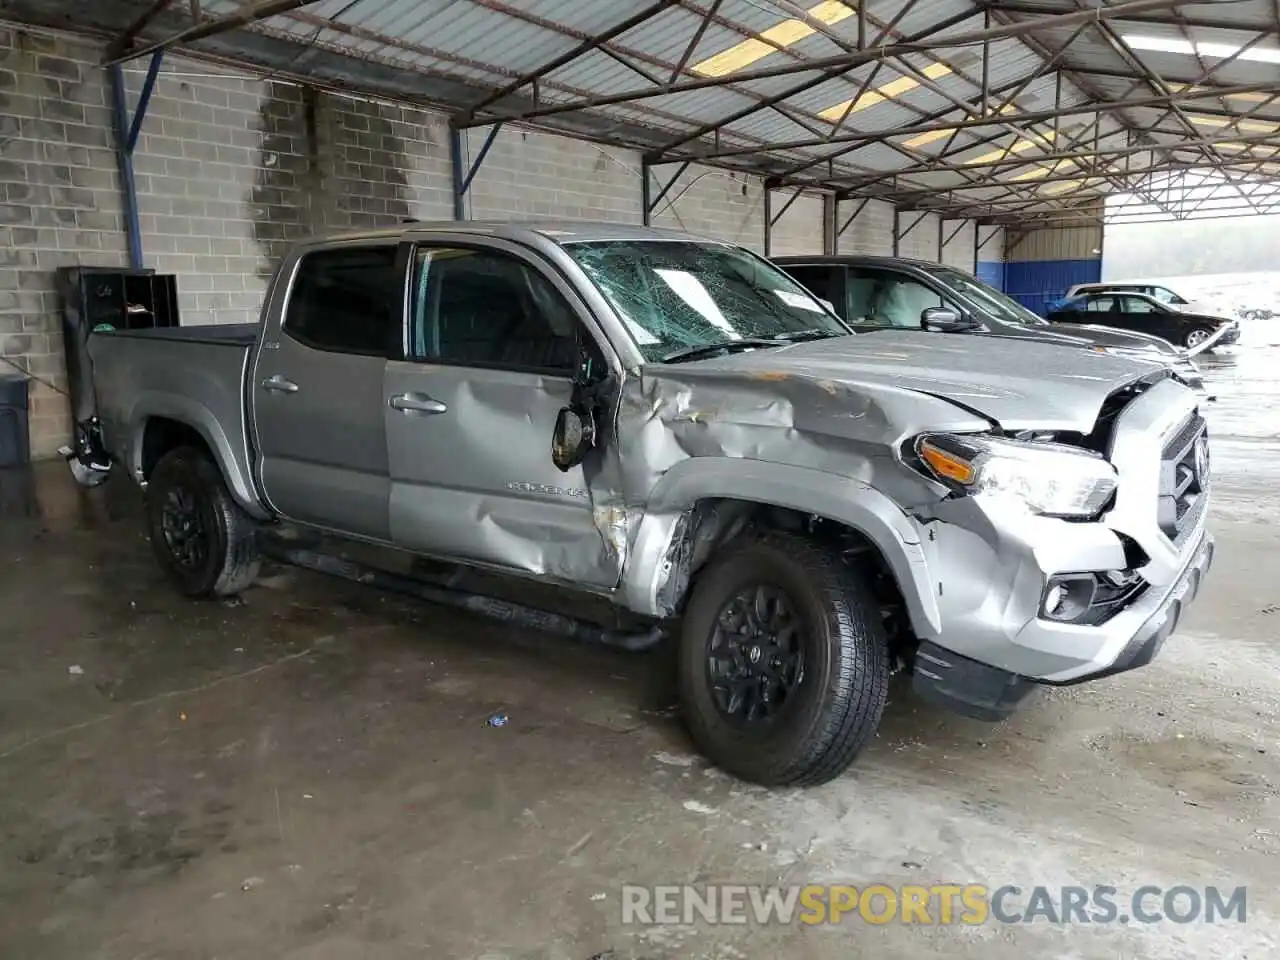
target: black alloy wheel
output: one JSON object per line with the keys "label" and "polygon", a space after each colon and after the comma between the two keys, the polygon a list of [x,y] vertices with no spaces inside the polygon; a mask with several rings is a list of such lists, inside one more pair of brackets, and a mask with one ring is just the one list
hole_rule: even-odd
{"label": "black alloy wheel", "polygon": [[741,589],[721,607],[708,646],[707,671],[716,706],[725,719],[741,727],[772,721],[794,702],[795,694],[804,676],[804,653],[801,634],[803,627],[792,600],[775,585],[758,584]]}

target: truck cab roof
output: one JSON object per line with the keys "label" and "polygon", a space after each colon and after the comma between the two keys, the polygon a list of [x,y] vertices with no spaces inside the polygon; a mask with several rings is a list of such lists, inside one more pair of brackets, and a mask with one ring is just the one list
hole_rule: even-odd
{"label": "truck cab roof", "polygon": [[481,220],[447,221],[408,221],[392,227],[314,236],[303,240],[299,247],[324,246],[348,242],[394,240],[432,233],[465,234],[503,238],[526,243],[536,239],[548,240],[555,243],[620,240],[664,240],[725,243],[716,239],[677,230],[603,221],[505,220]]}

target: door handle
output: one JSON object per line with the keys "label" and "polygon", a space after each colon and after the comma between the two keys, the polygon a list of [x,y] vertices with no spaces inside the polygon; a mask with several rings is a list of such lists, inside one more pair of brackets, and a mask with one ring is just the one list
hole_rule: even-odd
{"label": "door handle", "polygon": [[390,400],[390,406],[394,409],[407,413],[441,414],[447,411],[447,405],[442,402],[421,394],[405,393],[392,396]]}
{"label": "door handle", "polygon": [[298,385],[280,375],[275,375],[263,381],[262,387],[268,391],[292,394],[298,391]]}

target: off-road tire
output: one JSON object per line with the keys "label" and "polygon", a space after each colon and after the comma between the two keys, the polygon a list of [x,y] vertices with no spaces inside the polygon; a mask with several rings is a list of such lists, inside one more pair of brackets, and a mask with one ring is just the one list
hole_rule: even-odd
{"label": "off-road tire", "polygon": [[[224,597],[238,594],[252,584],[259,572],[260,558],[256,540],[256,523],[232,499],[218,468],[205,451],[193,446],[172,449],[159,460],[149,478],[146,500],[147,526],[154,555],[162,570],[181,593],[192,598]],[[181,563],[171,550],[165,535],[163,519],[166,500],[175,490],[190,497],[207,537],[208,545],[203,560],[193,567]]]}
{"label": "off-road tire", "polygon": [[[731,545],[706,565],[694,584],[680,630],[678,676],[682,714],[693,741],[714,764],[739,778],[764,785],[814,785],[833,780],[847,768],[877,729],[887,700],[889,673],[888,641],[877,602],[863,576],[831,550],[796,535],[772,532]],[[760,582],[784,592],[801,621],[806,666],[791,706],[760,730],[743,729],[726,719],[716,702],[706,660],[720,611],[741,589]]]}

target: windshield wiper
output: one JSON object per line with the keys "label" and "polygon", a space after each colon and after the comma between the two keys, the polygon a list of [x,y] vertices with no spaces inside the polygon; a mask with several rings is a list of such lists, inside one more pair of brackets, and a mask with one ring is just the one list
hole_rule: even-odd
{"label": "windshield wiper", "polygon": [[785,345],[788,341],[782,339],[744,338],[719,343],[699,345],[680,349],[667,354],[661,358],[661,362],[668,363],[697,359],[713,355],[722,351],[729,351],[748,348],[767,347],[773,347]]}
{"label": "windshield wiper", "polygon": [[775,341],[791,343],[828,338],[843,335],[835,332],[818,328],[774,335],[771,339]]}

